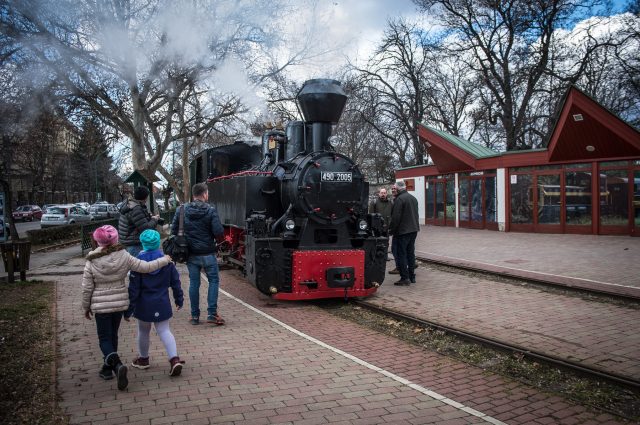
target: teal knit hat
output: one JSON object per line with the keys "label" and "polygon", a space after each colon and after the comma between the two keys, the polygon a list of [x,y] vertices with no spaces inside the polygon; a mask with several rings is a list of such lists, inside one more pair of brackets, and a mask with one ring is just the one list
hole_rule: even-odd
{"label": "teal knit hat", "polygon": [[140,240],[145,251],[149,252],[150,251],[156,250],[159,248],[161,239],[159,233],[154,230],[148,229],[143,232],[140,237]]}

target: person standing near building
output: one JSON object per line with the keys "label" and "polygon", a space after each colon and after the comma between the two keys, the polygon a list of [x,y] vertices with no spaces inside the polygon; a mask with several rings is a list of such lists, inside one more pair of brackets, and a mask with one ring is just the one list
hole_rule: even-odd
{"label": "person standing near building", "polygon": [[[392,212],[393,203],[387,196],[387,192],[384,188],[379,191],[379,196],[375,198],[370,202],[369,206],[368,211],[372,214],[376,213],[381,215],[384,223],[383,230],[381,235],[388,238],[388,224],[390,220]],[[391,261],[390,260],[387,253],[387,261]]]}
{"label": "person standing near building", "polygon": [[157,226],[159,215],[151,216],[146,206],[149,196],[149,189],[144,186],[139,186],[135,188],[133,197],[129,197],[120,210],[118,231],[120,243],[126,247],[129,254],[136,257],[143,249],[140,239],[141,234],[146,230],[154,230]]}
{"label": "person standing near building", "polygon": [[190,279],[189,296],[191,307],[191,315],[190,324],[195,325],[199,324],[200,309],[199,304],[199,293],[201,282],[200,272],[203,268],[209,282],[207,301],[208,307],[207,323],[213,323],[217,325],[224,325],[225,321],[219,316],[217,307],[219,284],[219,270],[216,255],[216,246],[215,239],[223,236],[224,230],[216,210],[208,204],[208,188],[203,182],[193,185],[192,194],[195,201],[179,207],[176,211],[171,227],[171,235],[178,235],[181,210],[184,207],[184,232],[187,238],[189,253],[187,264]]}
{"label": "person standing near building", "polygon": [[389,234],[393,236],[397,241],[397,260],[401,279],[393,284],[396,285],[408,285],[415,282],[415,241],[417,236],[417,232],[420,231],[419,222],[419,212],[417,199],[406,191],[406,184],[402,181],[397,181],[395,185],[398,193],[395,199],[391,221],[389,228]]}

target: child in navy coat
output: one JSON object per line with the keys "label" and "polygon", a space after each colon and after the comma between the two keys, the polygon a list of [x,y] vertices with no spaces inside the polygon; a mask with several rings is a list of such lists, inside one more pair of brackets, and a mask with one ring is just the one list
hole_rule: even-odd
{"label": "child in navy coat", "polygon": [[[179,275],[173,263],[148,274],[143,274],[131,272],[129,286],[129,308],[124,316],[127,322],[132,314],[138,321],[138,334],[139,356],[132,362],[132,366],[141,369],[149,369],[149,353],[151,324],[154,323],[156,331],[162,341],[169,356],[170,368],[169,376],[177,376],[181,374],[182,364],[177,354],[177,348],[175,339],[169,328],[169,320],[172,316],[172,309],[168,289],[172,288],[175,302],[178,310],[182,309],[184,298]],[[139,236],[144,250],[136,257],[142,260],[151,261],[164,257],[163,253],[159,250],[160,242],[160,236],[158,232],[148,229]]]}

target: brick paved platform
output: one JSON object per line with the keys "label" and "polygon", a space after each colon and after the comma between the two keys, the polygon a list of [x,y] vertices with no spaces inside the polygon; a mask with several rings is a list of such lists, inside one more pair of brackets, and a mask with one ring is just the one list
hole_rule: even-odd
{"label": "brick paved platform", "polygon": [[[73,423],[112,424],[221,423],[252,424],[290,423],[302,424],[339,423],[367,424],[386,423],[410,424],[435,423],[451,425],[473,423],[519,423],[606,424],[624,423],[609,415],[453,360],[335,317],[306,304],[271,300],[250,287],[237,271],[221,271],[220,312],[227,321],[224,327],[202,324],[194,327],[188,324],[188,307],[176,313],[170,325],[179,346],[179,355],[187,362],[180,377],[168,378],[168,361],[160,340],[152,331],[151,370],[130,370],[128,390],[119,392],[114,381],[103,381],[97,374],[101,359],[94,322],[82,319],[80,285],[83,260],[75,259],[65,264],[41,269],[57,281],[59,333],[61,359],[58,384],[64,398],[60,404]],[[137,353],[136,324],[122,323],[119,352],[129,363]],[[180,266],[183,289],[187,287],[186,267]],[[201,298],[207,292],[203,284]]]}
{"label": "brick paved platform", "polygon": [[635,296],[640,296],[640,239],[627,236],[605,236],[541,234],[512,232],[508,233],[493,231],[434,226],[421,226],[416,243],[416,255],[453,264],[462,264],[492,271],[504,272],[521,276]]}

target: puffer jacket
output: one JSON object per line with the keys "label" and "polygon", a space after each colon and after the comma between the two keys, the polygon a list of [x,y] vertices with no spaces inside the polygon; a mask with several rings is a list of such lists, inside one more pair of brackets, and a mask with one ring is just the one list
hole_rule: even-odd
{"label": "puffer jacket", "polygon": [[82,306],[85,310],[90,308],[94,314],[100,314],[126,311],[129,306],[129,295],[125,280],[127,273],[131,270],[142,273],[149,273],[167,265],[169,261],[164,257],[148,262],[133,257],[126,252],[126,247],[118,243],[99,248],[87,254],[82,284]]}
{"label": "puffer jacket", "polygon": [[157,219],[151,219],[146,205],[130,196],[127,201],[121,208],[118,228],[119,242],[125,246],[140,245],[140,236],[142,232],[149,229],[154,230],[157,226]]}
{"label": "puffer jacket", "polygon": [[405,190],[399,192],[394,201],[391,220],[389,227],[389,233],[394,236],[406,234],[420,231],[418,202],[416,198]]}
{"label": "puffer jacket", "polygon": [[179,207],[175,213],[171,228],[171,235],[178,235],[181,208],[185,207],[184,230],[188,243],[189,253],[195,255],[204,255],[214,253],[216,251],[214,238],[220,238],[224,232],[221,222],[215,208],[204,202],[198,200]]}
{"label": "puffer jacket", "polygon": [[[173,263],[147,274],[131,272],[128,289],[130,305],[123,317],[128,318],[132,315],[139,320],[147,322],[160,322],[172,318],[172,308],[169,293],[169,287],[173,289],[173,296],[177,307],[183,307],[184,297],[178,273]],[[147,262],[163,257],[163,252],[159,250],[144,251],[136,257]]]}

